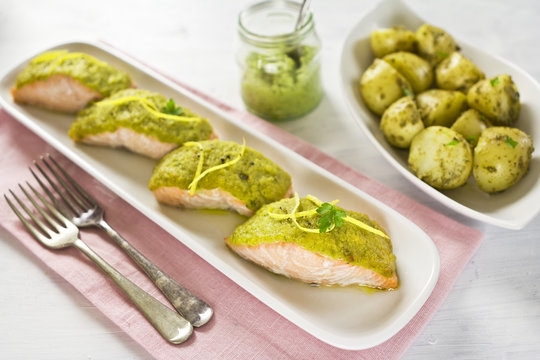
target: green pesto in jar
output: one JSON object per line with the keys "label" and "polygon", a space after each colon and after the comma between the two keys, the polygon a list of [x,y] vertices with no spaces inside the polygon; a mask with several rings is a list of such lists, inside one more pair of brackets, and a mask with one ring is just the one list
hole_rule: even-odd
{"label": "green pesto in jar", "polygon": [[304,45],[291,51],[279,50],[266,54],[254,52],[248,55],[245,66],[245,70],[242,81],[242,96],[248,110],[266,119],[275,121],[291,119],[306,114],[317,106],[321,99],[323,94],[320,78],[320,64],[315,58],[318,52],[318,47]]}
{"label": "green pesto in jar", "polygon": [[[79,141],[90,135],[116,131],[120,127],[127,128],[139,133],[151,136],[162,142],[180,145],[187,141],[196,141],[208,139],[213,132],[212,127],[207,119],[199,117],[184,107],[181,116],[173,116],[160,112],[168,100],[162,95],[145,90],[133,89],[126,89],[118,92],[106,99],[95,103],[79,112],[69,131],[70,136],[74,141]],[[149,108],[155,110],[150,112]]]}
{"label": "green pesto in jar", "polygon": [[[246,147],[244,153],[238,161],[232,165],[210,172],[199,180],[196,189],[213,189],[217,188],[226,191],[245,203],[248,209],[255,211],[264,205],[278,200],[284,197],[291,185],[291,178],[284,170],[256,150]],[[188,145],[174,150],[162,158],[155,167],[149,183],[149,189],[153,191],[161,187],[176,187],[187,190],[190,183],[194,180],[201,153],[201,147],[193,145]],[[231,161],[240,155],[242,146],[233,141],[210,140],[199,142],[204,148],[202,171]]]}
{"label": "green pesto in jar", "polygon": [[[304,231],[298,228],[291,219],[275,219],[268,213],[287,214],[292,213],[295,203],[295,199],[284,199],[262,207],[255,215],[242,224],[238,226],[228,240],[231,244],[240,245],[255,246],[264,243],[273,243],[280,242],[297,244],[310,251],[324,255],[334,259],[342,260],[353,265],[358,265],[374,271],[386,277],[392,277],[396,270],[395,257],[392,251],[391,240],[363,229],[358,226],[348,222],[344,222],[343,226],[324,233],[315,233]],[[383,232],[383,228],[366,215],[352,211],[345,211],[347,215]],[[320,215],[315,214],[312,216],[296,218],[299,225],[304,227],[317,229],[317,223]],[[318,207],[308,199],[300,199],[300,205],[296,212],[307,211]]]}
{"label": "green pesto in jar", "polygon": [[66,50],[53,51],[45,52],[31,60],[29,64],[18,76],[16,80],[16,88],[20,88],[25,85],[41,80],[45,80],[53,75],[67,75],[77,80],[89,88],[96,91],[106,97],[118,91],[132,86],[132,81],[128,74],[116,69],[105,63],[87,54],[74,52],[70,53]]}

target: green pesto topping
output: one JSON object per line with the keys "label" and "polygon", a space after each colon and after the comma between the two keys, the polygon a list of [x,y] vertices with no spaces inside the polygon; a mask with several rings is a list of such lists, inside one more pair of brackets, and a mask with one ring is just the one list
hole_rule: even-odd
{"label": "green pesto topping", "polygon": [[[284,197],[291,185],[291,180],[289,175],[277,165],[255,150],[246,147],[242,156],[230,166],[214,169],[198,180],[197,185],[197,190],[218,188],[227,192],[246,203],[247,208],[255,211],[265,204],[276,201]],[[201,148],[197,146],[184,146],[169,153],[160,160],[155,167],[149,183],[149,190],[154,190],[161,187],[176,187],[186,190],[195,178],[201,154]],[[210,140],[198,142],[203,146],[203,158],[202,171],[222,165],[239,157],[242,151],[242,145],[230,141]]]}
{"label": "green pesto topping", "polygon": [[[306,232],[301,229],[290,219],[277,219],[271,215],[275,213],[290,214],[295,208],[295,199],[285,199],[262,207],[255,215],[239,226],[236,229],[229,239],[230,244],[254,246],[264,243],[274,243],[278,242],[295,243],[310,251],[322,254],[334,259],[342,260],[353,265],[359,265],[372,270],[384,276],[389,277],[395,273],[395,256],[392,252],[392,245],[390,239],[376,234],[349,222],[344,222],[341,227],[336,227],[331,231],[322,233],[318,232]],[[346,215],[379,230],[384,233],[384,229],[366,215],[351,211],[339,209],[345,211]],[[317,225],[320,215],[315,213],[312,217],[301,217],[296,219],[301,227],[317,229]],[[309,211],[319,207],[308,199],[301,199],[297,212]]]}
{"label": "green pesto topping", "polygon": [[118,92],[106,99],[95,103],[79,112],[69,132],[70,137],[76,141],[82,140],[85,136],[115,131],[120,127],[128,128],[136,132],[152,136],[162,142],[171,143],[180,145],[187,141],[195,141],[208,139],[213,132],[209,121],[194,114],[186,108],[182,108],[183,112],[180,116],[162,112],[168,101],[164,96],[144,90],[132,89],[127,89]]}
{"label": "green pesto topping", "polygon": [[292,52],[281,51],[277,50],[269,54],[251,53],[246,60],[246,67],[242,82],[242,96],[248,110],[268,120],[285,120],[301,116],[315,108],[321,100],[322,94],[322,89],[319,72],[319,63],[314,59],[318,52],[318,48],[309,46],[301,46],[299,50],[300,54],[299,58],[296,62]]}
{"label": "green pesto topping", "polygon": [[59,50],[46,52],[31,60],[29,64],[18,76],[16,80],[16,87],[19,88],[30,83],[41,80],[45,80],[53,75],[65,75],[70,76],[77,80],[89,88],[98,92],[103,96],[106,97],[120,90],[130,87],[132,83],[129,75],[112,67],[106,63],[98,60],[87,54],[74,52],[70,53],[66,50]]}
{"label": "green pesto topping", "polygon": [[195,176],[192,182],[187,186],[190,191],[190,195],[194,195],[197,187],[198,181],[211,172],[228,167],[233,165],[241,159],[245,152],[245,138],[244,140],[240,152],[237,157],[232,160],[229,160],[221,164],[210,167],[203,171],[204,159],[204,146],[199,142],[188,142],[184,145],[190,146],[195,145],[199,147],[201,151],[199,154],[199,159]]}
{"label": "green pesto topping", "polygon": [[[347,215],[346,212],[334,206],[340,200],[335,200],[330,203],[323,202],[310,194],[305,198],[319,207],[307,211],[297,212],[298,208],[300,205],[300,199],[297,193],[294,194],[295,205],[292,210],[292,212],[287,214],[269,213],[273,218],[282,220],[287,219],[291,219],[296,226],[303,231],[317,233],[317,232],[322,233],[332,231],[335,227],[339,227],[343,226],[344,220],[375,234],[388,238],[388,236],[384,232]],[[316,214],[320,214],[321,216],[318,220],[318,229],[304,227],[299,224],[296,219],[299,217],[311,217]]]}

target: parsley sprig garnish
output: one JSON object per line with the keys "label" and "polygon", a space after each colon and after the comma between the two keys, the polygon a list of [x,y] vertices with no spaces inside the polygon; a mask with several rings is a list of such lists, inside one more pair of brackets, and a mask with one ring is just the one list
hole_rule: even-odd
{"label": "parsley sprig garnish", "polygon": [[454,146],[458,144],[459,144],[459,140],[456,138],[453,139],[453,140],[446,144],[444,145],[447,146]]}
{"label": "parsley sprig garnish", "polygon": [[167,114],[181,116],[184,112],[184,111],[182,107],[176,105],[173,99],[171,98],[161,110],[162,112]]}
{"label": "parsley sprig garnish", "polygon": [[329,203],[325,202],[316,210],[318,214],[322,215],[318,222],[319,228],[319,233],[324,233],[331,230],[332,228],[336,227],[340,228],[343,224],[343,219],[346,215],[345,211],[338,209],[333,205]]}
{"label": "parsley sprig garnish", "polygon": [[492,87],[494,87],[500,83],[500,81],[498,77],[497,77],[490,79],[490,83]]}

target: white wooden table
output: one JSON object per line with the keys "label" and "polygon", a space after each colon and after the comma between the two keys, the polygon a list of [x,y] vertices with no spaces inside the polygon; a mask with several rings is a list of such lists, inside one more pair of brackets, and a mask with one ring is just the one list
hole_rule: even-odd
{"label": "white wooden table", "polygon": [[[363,173],[450,217],[486,233],[483,244],[462,273],[444,304],[405,354],[404,359],[445,359],[468,358],[525,359],[540,358],[540,216],[521,231],[511,231],[469,220],[437,203],[408,182],[384,160],[353,121],[342,99],[339,78],[339,57],[345,36],[362,15],[376,1],[358,0],[316,0],[312,3],[318,32],[324,46],[322,55],[325,98],[316,111],[302,119],[279,125],[284,129],[302,138]],[[239,91],[239,73],[235,59],[236,14],[253,1],[185,0],[130,1],[96,0],[83,2],[62,0],[49,1],[1,0],[0,5],[0,69],[2,73],[31,54],[50,45],[70,40],[103,39],[140,59],[234,107],[243,108]],[[0,276],[2,283],[0,294],[0,359],[127,359],[148,357],[134,342],[121,332],[64,281],[35,262],[15,240],[0,230]],[[447,1],[405,0],[421,17],[445,29],[457,38],[509,60],[540,81],[540,3],[535,0],[491,1]]]}

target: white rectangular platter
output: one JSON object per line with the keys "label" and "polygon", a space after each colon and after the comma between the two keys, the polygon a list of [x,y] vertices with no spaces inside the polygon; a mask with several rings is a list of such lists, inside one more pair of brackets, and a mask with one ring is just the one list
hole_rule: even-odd
{"label": "white rectangular platter", "polygon": [[334,346],[346,349],[365,349],[385,341],[406,325],[426,301],[435,286],[439,272],[439,254],[433,242],[420,228],[392,209],[271,139],[249,128],[219,109],[187,92],[158,74],[137,64],[113,49],[91,43],[75,42],[62,44],[46,50],[57,49],[85,52],[129,73],[138,88],[158,92],[210,120],[219,138],[241,142],[244,137],[247,145],[260,151],[292,175],[294,189],[302,196],[312,194],[326,201],[341,199],[340,206],[365,213],[382,225],[392,238],[401,285],[398,291],[370,293],[357,288],[315,287],[271,273],[238,257],[226,247],[224,240],[244,218],[231,213],[184,210],[158,204],[147,186],[155,161],[123,150],[74,144],[67,134],[74,117],[16,104],[11,99],[10,91],[17,75],[27,63],[29,58],[4,75],[0,83],[0,104],[17,119],[100,181],[111,190],[135,207],[216,268],[274,310],[315,337]]}
{"label": "white rectangular platter", "polygon": [[[340,69],[343,92],[352,114],[366,135],[386,159],[405,177],[423,191],[455,211],[474,219],[498,226],[511,229],[521,229],[540,213],[540,154],[538,150],[533,153],[528,174],[514,186],[500,193],[490,194],[481,191],[472,175],[465,185],[456,189],[440,191],[428,185],[414,175],[408,168],[408,151],[395,148],[388,143],[379,127],[379,118],[369,111],[364,103],[359,90],[359,82],[362,74],[374,59],[369,40],[370,33],[374,30],[396,26],[402,26],[415,32],[420,25],[429,21],[420,18],[400,0],[383,0],[363,16],[352,29],[345,40],[342,52]],[[489,78],[502,74],[510,74],[517,86],[520,94],[521,108],[520,116],[515,126],[524,131],[532,137],[533,143],[537,144],[540,137],[540,127],[537,122],[540,115],[540,84],[524,71],[509,62],[466,44],[461,39],[456,39],[463,55],[472,60]],[[445,29],[451,34],[451,29]]]}

